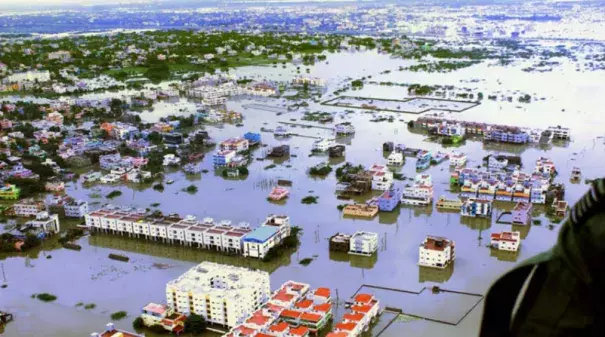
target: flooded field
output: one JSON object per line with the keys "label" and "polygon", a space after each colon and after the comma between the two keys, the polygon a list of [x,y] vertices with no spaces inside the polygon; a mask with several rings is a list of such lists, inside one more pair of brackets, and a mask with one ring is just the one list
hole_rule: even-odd
{"label": "flooded field", "polygon": [[[514,255],[495,252],[486,247],[492,232],[512,229],[510,225],[495,224],[498,213],[511,209],[512,203],[497,204],[493,220],[461,219],[457,212],[442,212],[430,207],[401,207],[392,213],[382,213],[372,220],[343,218],[336,207],[343,202],[336,198],[334,173],[322,179],[310,177],[307,172],[310,167],[329,160],[327,156],[310,156],[313,138],[275,139],[271,133],[262,133],[262,142],[269,146],[288,143],[294,156],[266,170],[272,160],[254,160],[245,179],[226,179],[213,172],[211,155],[207,155],[201,166],[210,172],[190,177],[177,169],[166,170],[165,179],[175,180],[161,193],[148,186],[100,185],[86,186],[71,182],[66,189],[69,195],[99,204],[110,203],[147,208],[154,204],[164,212],[259,224],[270,213],[288,214],[293,225],[303,227],[302,243],[297,251],[270,264],[187,248],[106,235],[80,238],[81,252],[66,250],[50,242],[32,256],[0,256],[8,287],[0,290],[2,309],[13,313],[16,319],[6,327],[5,336],[51,336],[74,337],[102,329],[112,312],[126,310],[130,317],[115,323],[119,327],[130,329],[132,320],[144,304],[165,301],[165,284],[196,264],[205,260],[271,271],[272,289],[289,280],[305,281],[315,287],[329,287],[338,294],[340,301],[345,301],[363,284],[417,290],[437,284],[449,290],[484,294],[495,279],[520,261],[548,248],[555,242],[560,224],[550,224],[543,208],[535,207],[534,217],[542,220],[541,225],[513,226],[523,237],[520,251]],[[487,101],[468,111],[450,114],[458,119],[540,127],[559,125],[571,127],[573,142],[549,147],[510,146],[469,141],[455,149],[468,154],[468,167],[478,166],[488,153],[507,152],[522,156],[524,171],[531,171],[537,158],[545,155],[553,160],[559,172],[555,181],[566,183],[566,200],[572,204],[587,190],[586,183],[571,184],[569,180],[572,166],[583,168],[583,178],[601,177],[605,154],[599,93],[605,90],[601,72],[579,74],[562,69],[548,73],[521,73],[516,67],[477,65],[454,73],[434,74],[400,72],[378,75],[382,71],[411,63],[371,52],[330,55],[327,62],[310,67],[310,75],[326,78],[331,93],[346,78],[373,75],[374,79],[427,84],[467,85],[465,81],[488,74],[484,81],[474,84],[485,92],[517,90],[531,92],[546,99],[527,104]],[[264,128],[275,128],[281,122],[299,121],[305,110],[334,113],[336,122],[349,121],[356,126],[356,135],[338,140],[346,144],[346,161],[367,166],[385,161],[381,143],[391,141],[411,147],[443,151],[442,146],[428,140],[427,136],[408,131],[406,123],[416,115],[384,112],[385,116],[394,116],[394,122],[370,123],[372,115],[360,110],[346,115],[341,107],[330,107],[311,102],[308,108],[290,112],[284,111],[284,101],[241,99],[228,102],[228,108],[244,113],[244,128],[231,125],[205,127],[216,141]],[[478,332],[482,306],[481,302],[459,325],[453,326],[420,320],[396,319],[380,337],[410,336],[429,337],[441,335],[468,337]],[[407,312],[455,320],[460,314],[459,299],[429,293],[412,299],[400,299],[384,293],[377,294],[383,303],[403,308]],[[383,240],[376,258],[368,258],[328,252],[328,238],[337,232],[353,233],[358,230],[377,232]],[[456,260],[453,268],[440,271],[418,268],[418,246],[427,234],[444,236],[456,242]],[[286,68],[252,67],[236,70],[238,75],[287,80],[295,73],[295,65]],[[450,190],[448,162],[427,169],[435,185],[435,196],[455,196]],[[392,87],[367,86],[344,95],[398,99],[404,95]],[[289,199],[283,204],[268,203],[266,197],[279,178],[293,181]],[[143,113],[148,121],[170,114],[185,114],[178,105],[166,105]],[[332,136],[328,129],[289,127],[293,133],[316,137]],[[39,292],[49,292],[59,297],[54,303],[44,303],[29,297]],[[408,159],[398,171],[408,178],[415,175],[415,159]],[[110,260],[106,257],[114,251],[129,256],[129,263]],[[301,199],[310,195],[319,196],[318,204],[302,205]],[[123,195],[111,200],[102,197],[117,188]],[[87,310],[75,306],[80,302],[97,304],[95,309]],[[192,184],[199,188],[196,194],[185,193],[182,189]],[[298,263],[303,257],[314,259],[307,267]],[[266,147],[253,151],[254,157],[263,157]],[[327,94],[321,101],[335,97]],[[47,329],[51,321],[53,333]],[[337,316],[345,313],[340,307]]]}

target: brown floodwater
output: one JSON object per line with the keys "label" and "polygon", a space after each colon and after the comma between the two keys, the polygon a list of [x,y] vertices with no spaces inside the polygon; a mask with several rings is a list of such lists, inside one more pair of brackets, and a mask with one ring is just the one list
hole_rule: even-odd
{"label": "brown floodwater", "polygon": [[[313,139],[305,137],[278,140],[268,133],[262,133],[263,143],[271,145],[287,142],[295,156],[271,169],[263,169],[274,161],[253,161],[246,179],[225,179],[212,173],[212,155],[207,155],[201,166],[211,172],[189,177],[178,170],[167,170],[165,177],[176,182],[160,193],[147,186],[83,186],[79,183],[69,183],[67,193],[73,197],[87,199],[96,207],[103,203],[148,207],[155,202],[163,212],[258,224],[270,213],[288,214],[294,225],[304,228],[299,249],[271,263],[267,263],[176,246],[106,235],[89,236],[80,239],[81,252],[63,249],[49,241],[40,250],[25,254],[0,256],[8,287],[0,290],[0,309],[13,313],[16,319],[5,327],[5,336],[48,336],[75,337],[102,330],[112,312],[126,310],[130,316],[115,325],[128,329],[140,308],[150,301],[163,302],[166,283],[202,260],[269,270],[273,289],[289,279],[310,283],[312,287],[330,287],[343,303],[363,284],[417,291],[437,284],[445,289],[484,294],[496,278],[522,260],[549,248],[555,241],[561,224],[550,224],[543,207],[536,207],[534,217],[542,220],[540,225],[514,226],[522,232],[523,241],[518,254],[495,252],[486,247],[492,232],[512,229],[510,225],[496,224],[495,220],[463,219],[455,212],[442,212],[435,209],[403,206],[392,213],[382,213],[371,220],[343,218],[336,207],[344,202],[336,198],[334,173],[323,179],[308,177],[307,168],[329,160],[326,156],[309,156]],[[550,95],[576,84],[592,92],[605,86],[588,73],[584,79],[562,71],[557,74],[525,74],[522,83],[510,76],[518,69],[492,67],[490,75],[502,79],[496,90],[510,91],[533,84],[532,91],[548,99],[515,108],[518,103],[488,102],[454,116],[465,119],[544,127],[557,124],[572,126],[573,142],[545,147],[494,145],[470,140],[456,149],[468,154],[468,167],[479,165],[485,154],[499,152],[515,153],[523,158],[523,171],[531,171],[537,158],[544,155],[553,159],[560,173],[555,180],[567,184],[566,201],[575,202],[588,187],[585,183],[571,184],[569,179],[572,166],[583,168],[583,178],[595,178],[603,175],[602,167],[605,162],[602,122],[598,120],[598,99],[578,90],[568,91],[566,96]],[[371,123],[372,115],[359,110],[340,118],[343,108],[327,107],[312,103],[308,110],[337,112],[336,121],[350,121],[357,127],[356,135],[339,141],[347,144],[346,161],[367,166],[385,161],[381,143],[391,141],[413,147],[444,151],[440,145],[429,141],[425,135],[408,131],[405,123],[417,115],[386,113],[396,116],[395,122]],[[329,57],[330,65],[322,63],[312,67],[311,74],[328,78],[331,92],[343,77],[378,73],[386,69],[397,67],[403,62],[370,52],[353,54],[338,54]],[[228,107],[244,113],[246,126],[205,127],[216,140],[278,126],[277,122],[301,118],[302,110],[276,116],[275,112],[244,106],[251,103],[281,106],[281,100],[231,100]],[[378,292],[382,303],[427,316],[453,320],[460,316],[459,304],[469,306],[468,299],[429,293],[404,297]],[[399,318],[381,336],[415,336],[430,337],[442,334],[464,337],[476,335],[483,307],[481,302],[458,326],[452,326],[415,319]],[[352,233],[358,230],[377,232],[381,238],[381,246],[376,257],[368,258],[328,252],[328,238],[336,232]],[[418,246],[427,234],[444,236],[456,241],[457,258],[452,268],[436,270],[417,267]],[[409,83],[430,78],[431,82],[456,83],[482,75],[480,65],[449,74],[393,73],[376,77]],[[449,190],[449,168],[446,163],[428,168],[435,185],[435,200],[439,195],[454,196]],[[293,181],[290,197],[284,204],[270,203],[265,199],[279,178]],[[294,68],[249,67],[238,71],[277,79],[292,75]],[[404,93],[376,86],[369,86],[353,94],[399,99]],[[325,129],[296,127],[293,132],[315,137],[330,136]],[[30,298],[33,293],[53,293],[59,298],[51,304]],[[407,159],[400,172],[409,178],[415,175],[415,159]],[[107,257],[112,251],[129,256],[128,263],[111,260]],[[385,314],[373,331],[377,333],[394,317]],[[319,196],[318,204],[302,205],[301,199],[309,195]],[[110,201],[103,197],[116,188],[124,193]],[[511,208],[513,204],[499,203],[495,205],[498,214]],[[191,183],[199,187],[196,195],[181,191]],[[76,307],[77,303],[95,303],[93,310]],[[298,261],[310,257],[314,260],[307,266],[300,265]],[[361,64],[351,71],[345,64]],[[267,149],[261,148],[254,152],[258,157]],[[336,316],[344,314],[344,308],[339,307]],[[561,112],[568,104],[576,107]]]}

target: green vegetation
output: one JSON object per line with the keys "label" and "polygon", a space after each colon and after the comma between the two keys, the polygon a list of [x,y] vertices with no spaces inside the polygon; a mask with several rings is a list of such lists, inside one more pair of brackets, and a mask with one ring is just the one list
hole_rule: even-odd
{"label": "green vegetation", "polygon": [[304,266],[306,266],[310,264],[313,260],[313,258],[304,258],[300,260],[299,263],[300,264]]}
{"label": "green vegetation", "polygon": [[38,294],[35,294],[35,298],[44,302],[51,302],[56,300],[57,298],[58,297],[54,295],[49,293],[42,293]]}
{"label": "green vegetation", "polygon": [[195,314],[190,314],[186,319],[184,323],[185,323],[184,327],[186,333],[190,333],[199,334],[203,333],[206,329],[206,322],[203,316]]}
{"label": "green vegetation", "polygon": [[341,182],[349,182],[349,175],[354,174],[356,174],[360,172],[364,169],[362,165],[359,165],[355,166],[348,162],[342,166],[337,168],[335,173],[337,178]]}
{"label": "green vegetation", "polygon": [[413,65],[402,69],[405,70],[415,72],[430,72],[428,73],[437,72],[443,72],[441,73],[449,72],[469,67],[480,62],[478,61],[439,61],[437,62],[430,62]]}
{"label": "green vegetation", "polygon": [[156,203],[158,202],[150,204],[151,207],[156,207],[160,206],[160,203]]}
{"label": "green vegetation", "polygon": [[126,316],[127,318],[127,312],[125,311],[119,311],[111,314],[110,317],[112,320],[117,321],[125,318]]}
{"label": "green vegetation", "polygon": [[198,189],[197,186],[193,185],[190,185],[182,190],[190,194],[194,194],[197,193]]}
{"label": "green vegetation", "polygon": [[401,173],[394,173],[393,175],[393,179],[401,181],[404,180],[406,180],[406,177]]}
{"label": "green vegetation", "polygon": [[92,303],[87,303],[89,304],[84,305],[84,309],[88,310],[92,310],[92,309],[96,308],[96,304]]}
{"label": "green vegetation", "polygon": [[316,196],[306,196],[308,197],[304,197],[301,201],[302,204],[317,204],[318,198],[320,197]]}
{"label": "green vegetation", "polygon": [[282,254],[286,253],[290,249],[297,248],[300,242],[298,234],[302,232],[302,228],[295,226],[291,228],[290,235],[284,239],[280,245],[272,247],[266,254],[262,261],[268,262],[278,257]]}
{"label": "green vegetation", "polygon": [[153,185],[153,187],[152,188],[157,191],[162,192],[164,191],[164,185],[160,183]]}
{"label": "green vegetation", "polygon": [[83,302],[79,302],[74,306],[76,307],[80,307],[84,305],[84,303]]}
{"label": "green vegetation", "polygon": [[337,209],[340,211],[341,211],[348,205],[346,204],[339,204],[341,205],[337,205]]}
{"label": "green vegetation", "polygon": [[274,168],[278,166],[275,164],[271,164],[266,166],[265,165],[264,170],[269,170]]}
{"label": "green vegetation", "polygon": [[535,225],[541,225],[541,223],[542,223],[540,219],[536,219],[532,220],[532,223]]}
{"label": "green vegetation", "polygon": [[309,174],[314,175],[321,176],[325,176],[332,172],[332,167],[329,165],[324,164],[320,164],[311,168],[310,167]]}
{"label": "green vegetation", "polygon": [[156,334],[162,334],[166,333],[166,331],[162,325],[158,324],[151,325],[153,326],[148,327],[148,330]]}
{"label": "green vegetation", "polygon": [[115,190],[106,195],[107,200],[108,199],[112,199],[122,195],[122,192],[118,190]]}
{"label": "green vegetation", "polygon": [[302,118],[300,118],[304,121],[316,121],[325,123],[330,122],[334,121],[333,120],[332,114],[327,112],[306,112]]}
{"label": "green vegetation", "polygon": [[143,319],[139,316],[135,318],[132,324],[134,329],[138,331],[139,330],[140,330],[145,327]]}
{"label": "green vegetation", "polygon": [[423,85],[417,84],[413,84],[408,87],[408,93],[410,94],[414,93],[413,94],[421,96],[427,95],[431,93],[437,89],[437,87],[433,86]]}
{"label": "green vegetation", "polygon": [[351,82],[351,87],[355,89],[357,89],[363,87],[363,81],[360,79],[358,79]]}
{"label": "green vegetation", "polygon": [[[0,252],[7,252],[26,251],[41,244],[41,240],[36,236],[32,234],[26,234],[25,240],[22,240],[16,237],[9,233],[0,234]],[[23,242],[19,249],[17,249],[17,244]]]}

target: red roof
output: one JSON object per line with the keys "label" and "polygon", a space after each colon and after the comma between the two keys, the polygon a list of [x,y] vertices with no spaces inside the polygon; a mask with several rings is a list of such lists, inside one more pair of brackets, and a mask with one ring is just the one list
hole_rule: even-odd
{"label": "red roof", "polygon": [[306,299],[304,300],[303,300],[296,302],[294,306],[297,308],[300,308],[305,309],[309,308],[313,305],[313,301]]}
{"label": "red roof", "polygon": [[236,330],[239,331],[241,336],[253,336],[256,331],[256,330],[242,325],[242,326],[237,327]]}
{"label": "red roof", "polygon": [[352,321],[357,322],[362,320],[365,316],[364,314],[360,313],[347,313],[343,315],[343,320],[346,321]]}
{"label": "red roof", "polygon": [[301,320],[307,321],[310,322],[319,322],[322,318],[322,316],[318,314],[310,313],[306,312],[301,315]]}
{"label": "red roof", "polygon": [[289,334],[297,336],[304,336],[308,334],[310,329],[304,326],[300,326],[295,328],[290,328],[289,333]]}
{"label": "red roof", "polygon": [[297,319],[303,314],[299,311],[298,311],[286,309],[285,311],[284,309],[280,315],[280,317],[284,317]]}
{"label": "red roof", "polygon": [[275,336],[270,335],[260,332],[258,333],[257,333],[255,337],[273,337]]}
{"label": "red roof", "polygon": [[254,314],[253,316],[246,320],[246,323],[249,323],[254,324],[258,326],[262,326],[266,324],[269,320],[271,318],[267,317],[266,317],[261,314]]}
{"label": "red roof", "polygon": [[354,312],[368,313],[372,308],[372,306],[370,305],[362,305],[358,306],[352,306],[351,309]]}
{"label": "red roof", "polygon": [[331,332],[327,334],[326,337],[348,337],[348,333],[344,332]]}
{"label": "red roof", "polygon": [[315,305],[313,308],[314,311],[323,312],[328,312],[330,311],[332,307],[331,303],[325,303],[323,304]]}
{"label": "red roof", "polygon": [[372,295],[368,294],[359,294],[355,296],[354,301],[360,303],[370,303],[373,297]]}
{"label": "red roof", "polygon": [[269,331],[274,332],[283,332],[288,329],[289,325],[285,322],[279,322],[281,323],[274,324],[269,327]]}
{"label": "red roof", "polygon": [[292,295],[288,294],[283,291],[281,291],[273,297],[273,299],[284,302],[288,302],[292,300],[295,297]]}
{"label": "red roof", "polygon": [[336,323],[335,328],[338,330],[350,331],[354,330],[357,326],[357,324],[352,322],[348,323],[341,322],[337,324]]}

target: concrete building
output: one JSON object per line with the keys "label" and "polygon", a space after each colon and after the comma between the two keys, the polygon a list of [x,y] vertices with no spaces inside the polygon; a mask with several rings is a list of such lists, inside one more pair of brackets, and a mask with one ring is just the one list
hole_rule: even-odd
{"label": "concrete building", "polygon": [[30,198],[21,200],[13,205],[13,209],[15,216],[26,217],[31,217],[35,216],[39,213],[44,210],[44,202],[40,201]]}
{"label": "concrete building", "polygon": [[378,246],[378,234],[369,232],[358,231],[352,235],[350,241],[349,254],[369,256],[377,252]]}
{"label": "concrete building", "polygon": [[377,215],[379,210],[378,206],[375,206],[363,204],[347,204],[343,209],[343,215],[347,216],[360,217],[367,217],[372,218]]}
{"label": "concrete building", "polygon": [[27,222],[25,226],[31,226],[34,228],[39,229],[43,232],[52,234],[59,233],[60,229],[60,225],[59,218],[57,214],[52,214],[52,215],[45,211],[40,211],[42,212],[37,213],[35,219]]}
{"label": "concrete building", "polygon": [[329,139],[324,138],[316,140],[315,140],[312,145],[312,151],[324,152],[330,150],[328,149],[335,145],[335,143],[333,139]]}
{"label": "concrete building", "polygon": [[404,157],[402,153],[398,152],[393,152],[387,157],[387,161],[388,165],[393,166],[402,166],[404,163]]}
{"label": "concrete building", "polygon": [[184,331],[184,323],[187,316],[174,312],[173,308],[166,305],[153,303],[149,303],[142,308],[140,317],[141,317],[145,326],[149,327],[155,325],[161,325],[164,329],[173,333],[178,334]]}
{"label": "concrete building", "polygon": [[551,131],[553,139],[568,140],[570,139],[570,129],[565,127],[557,126],[556,127],[552,126],[548,127],[547,131]]}
{"label": "concrete building", "polygon": [[18,73],[15,73],[6,77],[3,81],[5,83],[13,83],[36,82],[47,82],[51,80],[50,73],[47,69],[43,71],[30,71]]}
{"label": "concrete building", "polygon": [[291,227],[289,217],[280,215],[270,215],[261,226],[248,233],[242,238],[243,246],[243,255],[247,257],[252,257],[261,259],[264,258],[268,251],[275,246],[280,244],[284,239],[290,235]]}
{"label": "concrete building", "polygon": [[331,237],[330,236],[329,245],[329,249],[330,251],[341,252],[348,252],[350,249],[350,245],[351,235],[340,233],[336,233],[336,234]]}
{"label": "concrete building", "polygon": [[495,233],[491,234],[491,241],[490,243],[492,247],[499,250],[514,251],[518,251],[520,244],[521,240],[520,236],[520,232],[517,231],[513,232],[507,232]]}
{"label": "concrete building", "polygon": [[512,211],[512,223],[519,225],[527,225],[531,219],[532,215],[532,210],[533,208],[531,203],[525,202],[518,202],[515,206]]}
{"label": "concrete building", "polygon": [[242,323],[256,310],[270,298],[270,282],[269,273],[262,271],[255,271],[248,269],[204,261],[191,269],[178,278],[167,283],[166,288],[166,297],[168,306],[185,315],[196,314],[203,316],[207,322],[229,327],[234,327]]}
{"label": "concrete building", "polygon": [[384,192],[378,199],[378,207],[380,211],[384,211],[389,212],[393,211],[399,205],[401,197],[401,191],[396,188]]}
{"label": "concrete building", "polygon": [[441,237],[427,236],[423,243],[419,246],[419,260],[418,264],[421,266],[441,268],[444,268],[453,263],[455,259],[455,246],[454,242],[445,238]]}
{"label": "concrete building", "polygon": [[232,161],[233,159],[236,155],[236,151],[232,150],[220,150],[216,152],[215,152],[213,156],[213,165],[216,167],[221,167],[229,165]]}
{"label": "concrete building", "polygon": [[491,217],[492,211],[492,201],[488,200],[485,200],[469,198],[463,202],[460,213],[462,216],[471,217]]}
{"label": "concrete building", "polygon": [[407,187],[403,189],[401,197],[401,203],[409,205],[424,206],[431,204],[433,199],[434,192],[431,175],[427,174],[419,174],[415,177],[413,186]]}
{"label": "concrete building", "polygon": [[378,190],[385,191],[391,189],[393,182],[393,172],[389,171],[387,167],[383,165],[373,164],[368,170],[372,176],[372,190]]}
{"label": "concrete building", "polygon": [[249,148],[249,142],[247,139],[243,138],[231,138],[221,142],[220,147],[221,150],[231,150],[236,152],[240,152],[247,151]]}
{"label": "concrete building", "polygon": [[339,135],[346,135],[353,134],[355,133],[355,129],[353,125],[349,122],[343,122],[345,123],[336,124],[334,127],[334,132]]}
{"label": "concrete building", "polygon": [[89,211],[88,203],[86,201],[80,200],[76,200],[68,202],[64,206],[64,210],[66,218],[67,217],[77,218],[81,218],[85,216]]}

